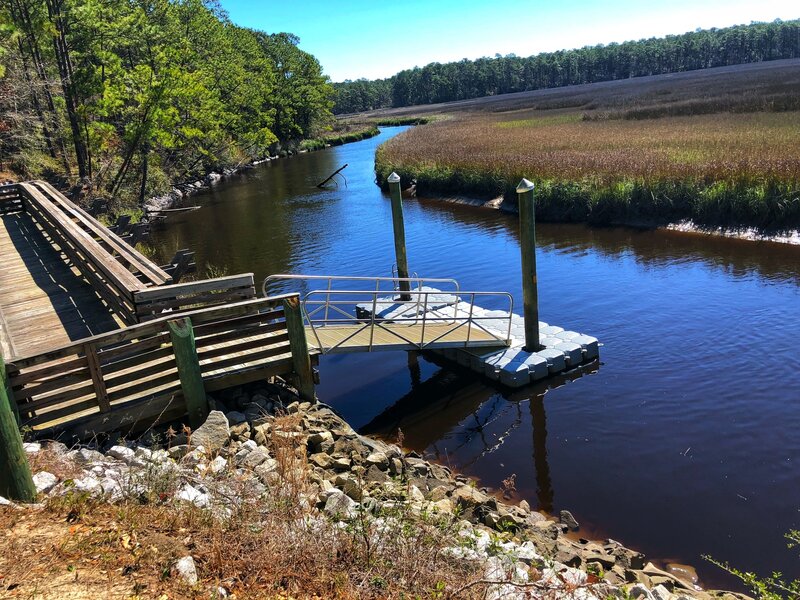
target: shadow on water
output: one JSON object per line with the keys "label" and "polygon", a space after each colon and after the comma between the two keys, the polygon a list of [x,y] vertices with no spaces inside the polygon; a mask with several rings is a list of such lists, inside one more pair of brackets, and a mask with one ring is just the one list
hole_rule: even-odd
{"label": "shadow on water", "polygon": [[[415,352],[408,352],[408,368],[411,381],[411,390],[359,429],[359,433],[378,437],[395,442],[402,431],[403,446],[420,452],[436,461],[447,464],[455,457],[459,468],[469,470],[476,462],[497,450],[510,436],[513,431],[527,425],[523,412],[527,406],[532,438],[532,452],[531,463],[535,476],[538,509],[551,513],[554,505],[554,493],[547,456],[547,427],[544,400],[545,394],[589,374],[596,373],[600,365],[595,362],[545,381],[514,391],[488,385],[485,379],[480,379],[467,370],[443,361],[435,355],[425,353],[425,359],[440,368],[423,382],[420,378],[419,355]],[[494,431],[494,424],[504,422],[499,431]]]}

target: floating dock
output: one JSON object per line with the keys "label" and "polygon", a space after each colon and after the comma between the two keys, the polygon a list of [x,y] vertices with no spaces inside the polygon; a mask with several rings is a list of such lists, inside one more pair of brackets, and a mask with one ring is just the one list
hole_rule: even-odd
{"label": "floating dock", "polygon": [[415,319],[445,322],[456,318],[460,315],[469,315],[470,321],[498,338],[507,339],[509,345],[496,345],[492,347],[455,347],[440,349],[432,347],[429,351],[510,388],[518,388],[546,378],[599,360],[599,342],[597,338],[539,321],[540,349],[534,352],[525,351],[524,322],[523,317],[507,311],[486,309],[454,298],[454,294],[426,286],[420,290],[428,295],[428,304],[423,311],[417,303],[400,302],[396,296],[381,297],[376,303],[363,303],[358,305],[357,312],[361,318],[371,319],[374,307],[376,320],[389,323],[395,320],[409,321]]}

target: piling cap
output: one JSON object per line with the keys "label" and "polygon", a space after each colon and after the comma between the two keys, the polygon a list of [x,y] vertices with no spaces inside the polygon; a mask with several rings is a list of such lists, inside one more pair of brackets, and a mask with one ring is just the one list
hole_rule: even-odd
{"label": "piling cap", "polygon": [[523,178],[519,183],[516,189],[516,193],[523,193],[532,191],[535,187],[533,183],[525,178]]}
{"label": "piling cap", "polygon": [[392,172],[388,177],[387,179],[388,183],[400,183],[401,179],[399,175],[395,172]]}

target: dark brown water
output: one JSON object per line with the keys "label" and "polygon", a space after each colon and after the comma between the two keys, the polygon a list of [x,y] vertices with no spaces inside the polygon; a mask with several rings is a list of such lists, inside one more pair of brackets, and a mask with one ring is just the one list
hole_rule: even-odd
{"label": "dark brown water", "polygon": [[[675,559],[697,565],[705,584],[732,585],[700,556],[707,553],[747,570],[798,574],[796,552],[786,550],[782,534],[800,524],[800,248],[674,233],[542,224],[537,228],[540,308],[543,321],[595,335],[604,343],[597,371],[560,379],[512,394],[489,386],[468,373],[450,370],[403,352],[332,356],[322,359],[319,395],[365,433],[392,435],[401,426],[406,444],[495,486],[513,473],[521,496],[548,510],[571,509],[581,523],[584,535],[610,536],[662,560]],[[271,273],[387,275],[394,258],[389,201],[374,184],[373,159],[376,146],[401,129],[393,127],[372,140],[274,162],[241,176],[196,199],[204,208],[172,219],[152,239],[165,254],[181,246],[196,250],[199,266],[214,265],[231,273],[254,271],[258,280]],[[421,198],[404,203],[410,269],[428,277],[456,277],[464,289],[507,290],[521,303],[518,238],[514,216]],[[347,186],[320,192],[313,186],[345,162]]]}

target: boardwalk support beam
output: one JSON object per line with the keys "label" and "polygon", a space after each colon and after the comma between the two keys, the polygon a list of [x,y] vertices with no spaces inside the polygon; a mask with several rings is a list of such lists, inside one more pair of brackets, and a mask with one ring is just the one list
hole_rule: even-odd
{"label": "boardwalk support beam", "polygon": [[283,305],[291,352],[294,372],[296,376],[296,385],[300,396],[304,401],[315,402],[314,378],[300,303],[298,296],[292,296],[283,300]]}
{"label": "boardwalk support beam", "polygon": [[209,413],[209,407],[196,348],[194,333],[190,318],[186,317],[179,319],[167,322],[182,391],[185,401],[190,425],[194,430],[203,424]]}
{"label": "boardwalk support beam", "polygon": [[4,362],[0,355],[0,495],[15,501],[30,503],[35,501],[36,491],[12,405],[14,401]]}
{"label": "boardwalk support beam", "polygon": [[405,234],[401,190],[401,181],[400,176],[394,172],[387,179],[390,188],[392,216],[394,239],[398,276],[401,280],[399,283],[399,290],[406,293],[401,294],[401,299],[405,301],[411,300],[410,291],[409,273],[406,250]]}
{"label": "boardwalk support beam", "polygon": [[535,248],[536,244],[535,229],[534,184],[523,178],[517,186],[520,232],[521,261],[522,271],[523,303],[524,307],[525,351],[534,352],[540,350],[538,302],[538,288],[537,284]]}

